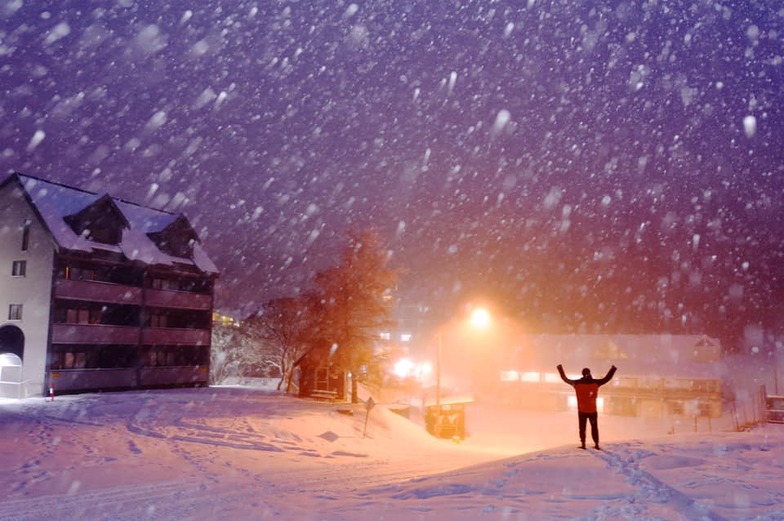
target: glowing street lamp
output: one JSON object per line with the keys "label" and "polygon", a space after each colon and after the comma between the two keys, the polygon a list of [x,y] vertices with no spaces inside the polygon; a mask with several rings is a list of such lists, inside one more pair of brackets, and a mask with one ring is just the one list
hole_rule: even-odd
{"label": "glowing street lamp", "polygon": [[484,308],[475,308],[472,312],[470,316],[469,322],[472,327],[476,329],[486,329],[489,325],[491,321],[491,317],[489,311]]}

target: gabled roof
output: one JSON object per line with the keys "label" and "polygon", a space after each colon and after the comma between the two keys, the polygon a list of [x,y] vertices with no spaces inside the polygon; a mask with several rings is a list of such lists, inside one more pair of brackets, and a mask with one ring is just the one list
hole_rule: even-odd
{"label": "gabled roof", "polygon": [[89,240],[96,241],[92,236],[97,229],[106,229],[109,233],[109,241],[103,240],[98,242],[116,244],[120,242],[122,235],[122,230],[130,228],[130,224],[117,206],[115,202],[107,193],[98,198],[91,204],[72,215],[65,216],[64,219],[78,235],[86,235]]}
{"label": "gabled roof", "polygon": [[198,236],[188,220],[181,214],[180,214],[161,231],[151,232],[147,234],[156,244],[161,250],[172,255],[186,255],[190,256],[192,253],[192,245],[198,241]]}
{"label": "gabled roof", "polygon": [[[194,242],[192,255],[188,257],[173,256],[161,250],[149,235],[160,233],[176,221],[188,220],[181,214],[175,214],[142,206],[103,194],[99,194],[21,174],[15,173],[1,183],[0,188],[12,182],[16,183],[41,219],[58,247],[65,250],[89,253],[96,251],[110,251],[123,254],[127,259],[150,265],[169,266],[178,265],[191,265],[206,274],[218,274],[217,268],[204,251],[196,236]],[[127,226],[123,233],[121,242],[115,245],[92,241],[76,232],[66,219],[80,214],[90,208],[100,207],[111,202],[108,208],[114,208]]]}

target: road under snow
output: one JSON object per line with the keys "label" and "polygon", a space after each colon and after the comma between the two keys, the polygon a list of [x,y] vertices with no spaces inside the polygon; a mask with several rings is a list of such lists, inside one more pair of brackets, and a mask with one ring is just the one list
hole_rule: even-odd
{"label": "road under snow", "polygon": [[579,451],[575,442],[575,419],[568,413],[534,414],[475,406],[469,415],[469,438],[461,443],[431,438],[420,426],[378,406],[368,412],[363,405],[321,403],[253,389],[214,388],[83,395],[0,403],[0,452],[4,471],[0,475],[0,520],[78,519],[82,520],[257,519],[351,520],[360,519],[784,519],[784,429],[774,425],[751,433],[711,432],[664,434],[676,426],[605,416],[600,419],[607,451]]}

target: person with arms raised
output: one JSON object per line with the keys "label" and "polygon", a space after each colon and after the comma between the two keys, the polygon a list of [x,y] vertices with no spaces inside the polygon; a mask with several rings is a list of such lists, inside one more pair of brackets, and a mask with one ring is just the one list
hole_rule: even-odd
{"label": "person with arms raised", "polygon": [[592,377],[590,369],[585,367],[582,371],[582,378],[574,380],[567,378],[562,365],[560,363],[557,367],[562,380],[574,388],[576,394],[578,410],[579,433],[581,444],[580,448],[585,449],[586,431],[586,424],[590,421],[591,429],[591,433],[595,448],[600,450],[599,440],[598,419],[598,415],[596,403],[599,387],[609,382],[615,374],[617,368],[613,365],[605,377],[597,380]]}

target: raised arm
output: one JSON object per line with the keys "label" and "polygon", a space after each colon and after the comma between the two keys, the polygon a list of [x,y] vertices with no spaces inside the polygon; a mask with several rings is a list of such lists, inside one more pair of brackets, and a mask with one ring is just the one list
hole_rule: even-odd
{"label": "raised arm", "polygon": [[557,368],[558,370],[561,378],[564,382],[570,385],[573,385],[575,381],[568,378],[567,378],[562,365],[558,363]]}
{"label": "raised arm", "polygon": [[605,384],[609,382],[613,377],[617,369],[616,366],[612,365],[610,369],[604,378],[597,380],[596,383],[600,386]]}

